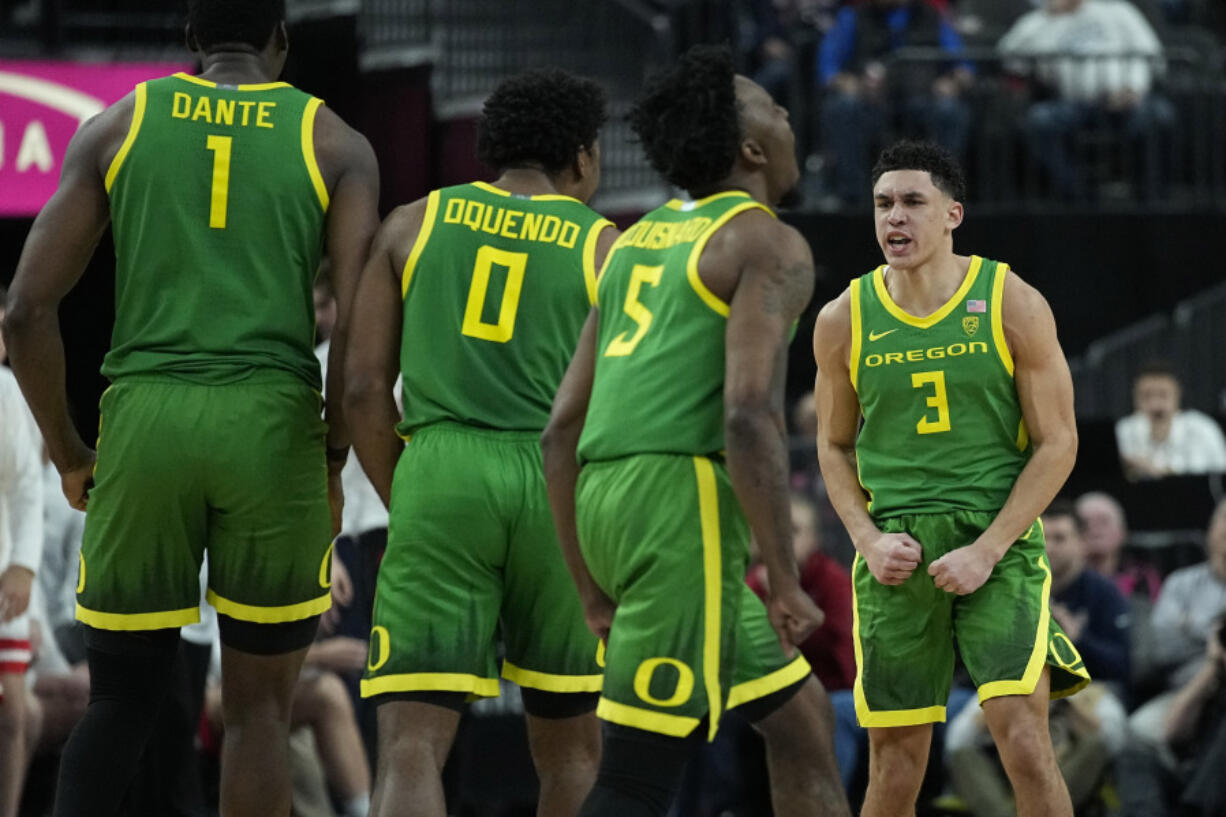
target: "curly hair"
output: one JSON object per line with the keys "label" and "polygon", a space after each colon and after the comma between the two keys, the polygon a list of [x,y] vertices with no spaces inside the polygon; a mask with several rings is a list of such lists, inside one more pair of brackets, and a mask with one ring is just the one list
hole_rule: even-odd
{"label": "curly hair", "polygon": [[947,150],[932,142],[903,140],[883,150],[871,173],[873,186],[887,172],[898,170],[915,170],[928,172],[934,186],[956,201],[964,201],[966,194],[966,182],[964,174],[957,162]]}
{"label": "curly hair", "polygon": [[631,127],[638,137],[653,167],[672,184],[691,193],[705,190],[726,177],[732,170],[743,137],[734,83],[735,72],[731,52],[725,47],[699,45],[689,49],[673,67],[652,76],[628,116]]}
{"label": "curly hair", "polygon": [[263,49],[275,27],[285,19],[285,0],[189,0],[187,21],[200,47],[207,51],[219,44],[242,43],[257,49]]}
{"label": "curly hair", "polygon": [[478,127],[477,151],[479,160],[496,171],[525,166],[538,166],[552,176],[573,163],[580,149],[593,146],[607,117],[606,96],[601,86],[588,79],[575,76],[556,68],[541,68],[527,71],[503,81],[485,101]]}

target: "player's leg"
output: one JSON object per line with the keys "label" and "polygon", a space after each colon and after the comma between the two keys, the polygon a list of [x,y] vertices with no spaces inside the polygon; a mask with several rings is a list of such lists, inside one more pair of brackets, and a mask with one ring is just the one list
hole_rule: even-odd
{"label": "player's leg", "polygon": [[891,727],[869,727],[869,781],[860,817],[915,817],[915,806],[927,766],[933,727],[931,722],[915,725]]}
{"label": "player's leg", "polygon": [[501,624],[506,652],[501,674],[521,686],[533,760],[540,783],[537,817],[573,817],[595,781],[600,755],[600,727],[595,713],[603,676],[597,661],[599,642],[587,628],[578,594],[561,556],[544,483],[539,440],[533,435],[521,441],[507,444],[507,454],[519,458],[520,467],[506,470],[508,483],[516,476],[521,497],[507,552]]}
{"label": "player's leg", "polygon": [[1056,761],[1048,722],[1050,670],[1044,668],[1040,680],[1030,695],[1011,695],[992,698],[983,702],[983,713],[997,747],[1001,761],[1013,787],[1018,817],[1073,817],[1073,808],[1068,790]]}
{"label": "player's leg", "polygon": [[54,814],[58,817],[108,817],[117,814],[137,771],[142,753],[146,750],[160,703],[173,683],[180,626],[199,620],[199,572],[205,542],[206,506],[199,478],[198,396],[207,389],[176,382],[131,382],[120,380],[104,394],[95,481],[85,522],[77,590],[77,616],[84,624],[90,678],[89,703],[65,746],[61,761]]}
{"label": "player's leg", "polygon": [[197,396],[200,423],[206,423],[210,444],[201,454],[208,507],[208,599],[218,611],[222,651],[222,716],[226,738],[222,749],[221,817],[289,814],[291,796],[288,743],[292,696],[305,653],[316,633],[319,616],[330,607],[331,525],[324,466],[324,435],[318,394],[294,377],[269,372],[229,385],[202,390]]}
{"label": "player's leg", "polygon": [[393,483],[387,549],[378,574],[368,666],[360,687],[364,698],[374,698],[377,707],[379,753],[372,814],[441,817],[445,814],[441,771],[454,738],[462,707],[469,696],[498,696],[494,635],[501,606],[507,537],[504,446],[483,431],[439,423],[417,431],[399,459]]}

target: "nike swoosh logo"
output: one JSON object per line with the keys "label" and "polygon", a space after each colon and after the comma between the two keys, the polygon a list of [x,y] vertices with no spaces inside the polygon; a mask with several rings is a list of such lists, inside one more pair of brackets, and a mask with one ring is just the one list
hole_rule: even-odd
{"label": "nike swoosh logo", "polygon": [[879,333],[870,331],[869,336],[869,341],[875,341],[888,335],[898,330],[896,329],[887,330]]}

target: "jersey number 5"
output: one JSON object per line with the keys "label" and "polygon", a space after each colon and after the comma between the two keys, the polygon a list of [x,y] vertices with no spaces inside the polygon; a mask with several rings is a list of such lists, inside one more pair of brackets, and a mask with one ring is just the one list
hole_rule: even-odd
{"label": "jersey number 5", "polygon": [[935,371],[911,373],[912,387],[919,389],[931,385],[934,393],[927,397],[926,403],[929,408],[935,408],[937,416],[935,420],[930,419],[927,413],[916,423],[916,430],[918,434],[929,434],[947,432],[951,429],[949,410],[944,371]]}
{"label": "jersey number 5", "polygon": [[[467,336],[504,344],[512,338],[523,284],[528,254],[508,251],[489,246],[482,246],[478,249],[462,325],[462,333]],[[488,323],[482,319],[493,269],[495,265],[506,268],[507,275],[498,312],[498,323]]]}
{"label": "jersey number 5", "polygon": [[624,312],[638,325],[633,334],[627,339],[627,332],[620,332],[609,344],[605,353],[606,357],[627,356],[631,354],[647,332],[653,320],[653,314],[638,300],[644,283],[657,287],[662,277],[663,266],[634,265],[624,305]]}

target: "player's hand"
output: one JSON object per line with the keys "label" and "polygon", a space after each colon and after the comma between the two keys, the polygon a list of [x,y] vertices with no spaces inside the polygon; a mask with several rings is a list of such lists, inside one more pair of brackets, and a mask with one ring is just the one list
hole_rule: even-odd
{"label": "player's hand", "polygon": [[598,589],[591,592],[589,596],[583,599],[584,616],[588,627],[601,641],[607,642],[616,608],[616,604],[604,593]]}
{"label": "player's hand", "polygon": [[965,595],[975,592],[988,580],[997,561],[995,557],[985,549],[972,545],[952,550],[930,564],[928,572],[933,578],[935,586],[939,589],[959,595]]}
{"label": "player's hand", "polygon": [[907,533],[884,533],[860,550],[871,573],[878,582],[884,585],[900,585],[908,579],[922,559],[922,545]]}
{"label": "player's hand", "polygon": [[34,572],[28,568],[16,565],[11,565],[0,574],[0,623],[5,623],[21,615],[28,608]]}
{"label": "player's hand", "polygon": [[89,491],[94,487],[94,471],[96,460],[96,452],[90,449],[85,448],[82,461],[74,465],[61,473],[61,484],[63,492],[69,504],[75,509],[81,511],[86,511]]}
{"label": "player's hand", "polygon": [[327,488],[332,524],[332,537],[334,538],[339,535],[341,531],[344,502],[344,496],[341,478],[341,467],[335,466],[329,461],[328,470],[328,481]]}
{"label": "player's hand", "polygon": [[1070,640],[1076,643],[1088,622],[1088,611],[1084,610],[1076,613],[1060,602],[1052,601],[1049,606],[1053,617]]}
{"label": "player's hand", "polygon": [[825,616],[812,600],[800,587],[797,581],[774,583],[766,601],[768,617],[773,628],[776,632],[786,655],[790,658],[795,652],[795,647],[802,643],[814,631],[823,624]]}

